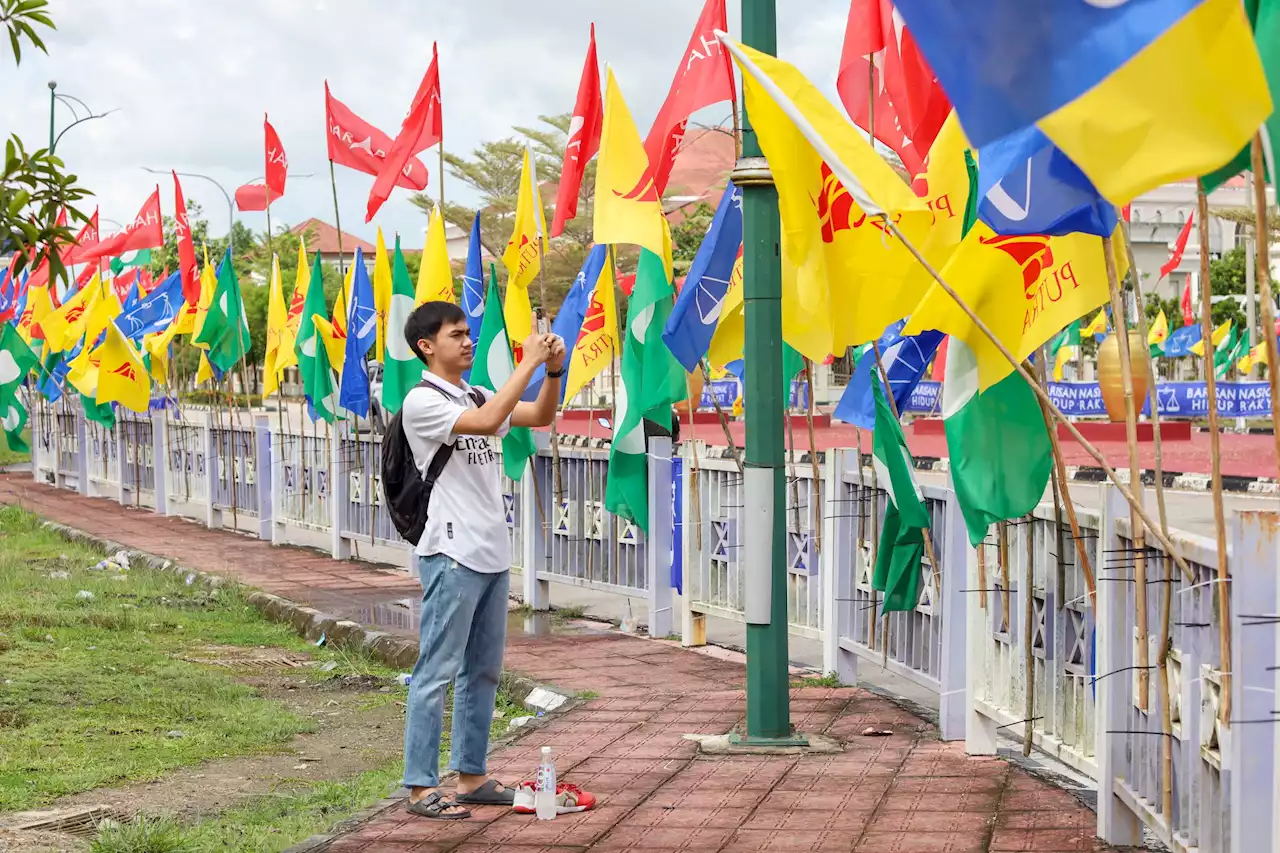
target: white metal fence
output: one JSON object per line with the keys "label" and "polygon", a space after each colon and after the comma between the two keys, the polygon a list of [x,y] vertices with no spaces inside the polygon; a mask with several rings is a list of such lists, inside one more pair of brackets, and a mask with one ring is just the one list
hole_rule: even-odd
{"label": "white metal fence", "polygon": [[[1136,843],[1144,823],[1175,850],[1258,851],[1275,849],[1280,837],[1276,693],[1280,659],[1280,511],[1239,512],[1234,516],[1228,577],[1220,580],[1213,543],[1175,530],[1170,535],[1196,575],[1189,583],[1158,548],[1145,549],[1148,670],[1138,671],[1135,563],[1126,504],[1111,490],[1101,514],[1077,507],[1082,534],[1075,540],[1050,503],[995,529],[977,549],[970,546],[954,491],[925,485],[935,561],[925,558],[915,608],[883,618],[871,580],[886,497],[853,449],[788,459],[786,491],[787,619],[791,635],[821,642],[824,670],[856,684],[860,667],[883,667],[937,694],[943,738],[964,739],[971,754],[995,753],[999,731],[1032,742],[1098,782],[1100,835],[1112,843]],[[39,481],[220,526],[232,524],[280,544],[318,545],[340,558],[356,556],[406,567],[408,550],[396,536],[380,499],[380,438],[322,429],[284,430],[265,415],[229,423],[206,412],[154,412],[150,417],[122,416],[113,430],[86,421],[73,407],[36,404],[32,414],[34,475]],[[687,441],[674,461],[667,439],[649,441],[649,537],[605,509],[608,444],[562,438],[557,472],[544,434],[537,454],[518,481],[504,480],[504,511],[525,601],[537,610],[549,607],[557,587],[574,587],[647,601],[651,635],[679,634],[686,645],[705,644],[708,616],[745,622],[744,482],[735,460]],[[1224,582],[1232,642],[1229,662],[1220,653]],[[1166,591],[1172,615],[1165,668],[1159,642]],[[1097,576],[1096,597],[1088,594],[1079,562],[1087,553]],[[1164,734],[1161,686],[1167,685],[1171,734]]]}

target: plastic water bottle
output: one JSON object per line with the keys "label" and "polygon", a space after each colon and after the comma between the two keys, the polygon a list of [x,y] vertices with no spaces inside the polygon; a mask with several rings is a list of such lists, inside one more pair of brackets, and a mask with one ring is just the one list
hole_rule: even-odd
{"label": "plastic water bottle", "polygon": [[538,820],[553,820],[557,813],[556,796],[556,771],[551,748],[545,745],[541,750],[541,762],[537,771],[535,793],[535,812]]}

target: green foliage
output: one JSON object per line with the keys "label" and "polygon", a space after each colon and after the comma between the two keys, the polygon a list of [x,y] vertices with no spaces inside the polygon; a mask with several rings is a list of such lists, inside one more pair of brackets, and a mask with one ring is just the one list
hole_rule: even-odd
{"label": "green foliage", "polygon": [[56,28],[47,11],[48,0],[0,0],[0,19],[7,32],[15,63],[20,64],[21,60],[22,42],[26,40],[39,50],[47,54],[47,49],[40,35],[36,30],[34,25],[39,25],[52,30]]}
{"label": "green foliage", "polygon": [[186,835],[178,822],[169,816],[151,818],[143,815],[128,823],[108,821],[100,828],[98,837],[91,842],[90,853],[196,853],[198,848]]}
{"label": "green foliage", "polygon": [[687,272],[715,216],[715,208],[707,202],[700,202],[696,207],[686,213],[685,218],[677,225],[672,228],[672,240],[673,262],[678,274]]}
{"label": "green foliage", "polygon": [[[1237,295],[1243,297],[1246,290],[1246,259],[1244,247],[1238,246],[1225,253],[1219,258],[1210,261],[1211,293],[1215,296]],[[1247,327],[1247,317],[1244,300],[1219,299],[1213,303],[1211,314],[1214,327],[1229,319],[1234,320],[1234,327],[1243,332]],[[1197,309],[1196,316],[1200,317]]]}

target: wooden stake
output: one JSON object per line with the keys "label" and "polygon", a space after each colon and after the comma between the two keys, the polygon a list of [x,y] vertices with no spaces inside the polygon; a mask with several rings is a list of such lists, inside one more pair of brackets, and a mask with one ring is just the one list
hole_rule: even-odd
{"label": "wooden stake", "polygon": [[1011,603],[1009,561],[1009,543],[1008,522],[1003,520],[998,523],[998,559],[1001,576],[1003,607],[1000,628],[1002,633],[1008,633],[1011,629]]}
{"label": "wooden stake", "polygon": [[822,544],[821,533],[822,523],[820,492],[820,468],[818,463],[814,421],[815,410],[814,391],[814,368],[811,360],[806,357],[804,361],[804,370],[808,387],[806,416],[811,473],[813,486],[811,506],[813,538],[815,553],[821,553]]}
{"label": "wooden stake", "polygon": [[1172,556],[1185,578],[1194,583],[1194,576],[1185,560],[1179,555],[1167,536],[1158,530],[1131,490],[1123,483],[1105,457],[1052,402],[1047,393],[991,329],[943,278],[936,269],[909,240],[891,219],[883,217],[883,226],[896,237],[970,320],[974,326],[1012,366],[1014,370],[1031,386],[1033,391],[1047,407],[1052,417],[1065,426],[1072,436],[1091,456],[1130,505],[1166,551]]}
{"label": "wooden stake", "polygon": [[[1225,727],[1229,725],[1231,701],[1230,697],[1231,661],[1230,605],[1226,523],[1223,499],[1219,424],[1214,363],[1215,346],[1212,339],[1211,290],[1209,254],[1208,204],[1202,181],[1197,192],[1198,214],[1198,233],[1200,249],[1201,318],[1211,454],[1211,493],[1214,513],[1216,538],[1219,635],[1221,678],[1221,700],[1219,710],[1219,721]],[[1264,338],[1271,340],[1275,330],[1270,328]],[[1270,295],[1269,281],[1264,292]],[[1259,230],[1259,237],[1265,233],[1265,227]]]}
{"label": "wooden stake", "polygon": [[[1269,229],[1267,223],[1266,187],[1262,145],[1260,136],[1255,134],[1251,151],[1251,167],[1253,175],[1257,267],[1256,280],[1261,301],[1263,336],[1267,358],[1267,372],[1273,401],[1280,400],[1280,365],[1275,328],[1275,309],[1271,284]],[[1277,461],[1280,462],[1280,430],[1274,436],[1277,452]]]}
{"label": "wooden stake", "polygon": [[[1051,456],[1053,460],[1051,471],[1051,484],[1054,506],[1054,519],[1056,559],[1057,610],[1062,611],[1065,606],[1066,576],[1065,565],[1065,544],[1063,536],[1063,514],[1061,492],[1057,463],[1057,445],[1051,441]],[[1042,385],[1047,386],[1047,349],[1041,346],[1036,364],[1038,377]],[[1056,431],[1055,426],[1041,405],[1042,414],[1048,434],[1052,436]]]}
{"label": "wooden stake", "polygon": [[[1113,243],[1110,237],[1104,237],[1102,241],[1109,288],[1113,320],[1119,350],[1125,411],[1126,436],[1128,441],[1130,482],[1139,506],[1144,499],[1137,443],[1137,408],[1133,390],[1134,386],[1133,367],[1126,313],[1117,273]],[[1147,712],[1150,676],[1149,662],[1146,562],[1144,529],[1135,508],[1131,506],[1130,521],[1134,559],[1134,600],[1137,637],[1136,663],[1138,679],[1136,704],[1139,709]]]}
{"label": "wooden stake", "polygon": [[986,610],[988,606],[987,591],[986,564],[986,541],[978,544],[977,549],[976,547],[979,590],[979,605],[981,609]]}
{"label": "wooden stake", "polygon": [[1029,513],[1025,529],[1026,549],[1025,588],[1023,592],[1024,604],[1024,630],[1023,634],[1025,677],[1025,699],[1023,755],[1030,756],[1034,732],[1034,658],[1032,646],[1034,610],[1033,595],[1034,573],[1033,562],[1034,554],[1033,515]]}

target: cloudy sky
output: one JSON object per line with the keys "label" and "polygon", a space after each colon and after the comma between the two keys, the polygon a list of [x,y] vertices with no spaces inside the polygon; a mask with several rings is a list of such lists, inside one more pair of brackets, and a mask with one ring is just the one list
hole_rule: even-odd
{"label": "cloudy sky", "polygon": [[[439,0],[66,0],[52,4],[59,31],[46,38],[49,56],[30,51],[16,70],[5,52],[0,124],[35,148],[47,143],[50,80],[97,111],[119,110],[105,119],[84,123],[64,136],[57,151],[97,196],[105,233],[132,217],[159,179],[164,213],[172,213],[172,182],[146,173],[142,167],[205,173],[230,190],[263,174],[262,114],[267,111],[289,155],[291,177],[286,197],[272,207],[275,223],[295,224],[310,216],[334,220],[324,136],[323,83],[362,117],[394,136],[429,60],[433,40],[439,41],[446,150],[467,152],[480,142],[509,135],[511,126],[572,109],[591,20],[596,23],[599,58],[613,66],[642,133],[646,131],[669,86],[704,0],[467,0],[458,3]],[[849,0],[779,0],[779,49],[834,99],[834,80]],[[398,189],[370,227],[362,221],[371,178],[339,167],[337,177],[343,228],[371,239],[374,225],[402,233],[411,244],[420,238],[426,221]],[[214,235],[226,232],[227,208],[220,192],[208,182],[187,178],[183,191],[202,204]],[[474,197],[459,181],[445,182],[450,199],[472,204]],[[728,0],[730,30],[738,34],[738,0]],[[264,227],[262,213],[247,213],[243,220],[258,231]],[[424,153],[435,195],[435,151]],[[729,111],[715,107],[700,119],[719,122]],[[74,119],[59,105],[58,129]]]}

